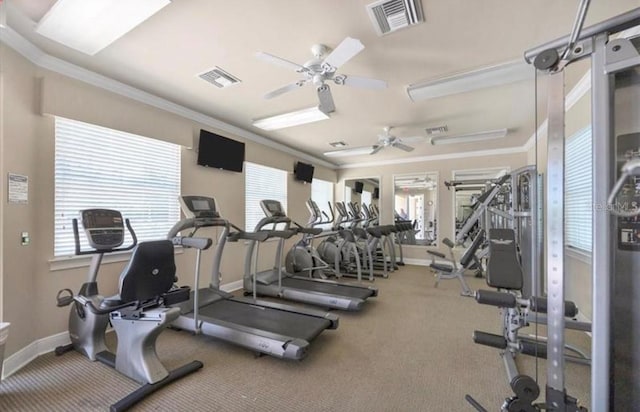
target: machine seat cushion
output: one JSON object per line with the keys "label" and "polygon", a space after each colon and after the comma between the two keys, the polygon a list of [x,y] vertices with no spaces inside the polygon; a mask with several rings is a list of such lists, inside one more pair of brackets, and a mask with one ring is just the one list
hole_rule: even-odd
{"label": "machine seat cushion", "polygon": [[433,269],[438,270],[444,272],[452,272],[454,268],[452,266],[445,264],[433,263],[429,266]]}
{"label": "machine seat cushion", "polygon": [[159,240],[139,243],[134,250],[129,262],[121,274],[119,292],[122,302],[128,302],[137,301],[144,302],[160,296],[172,289],[175,279],[176,267],[174,257],[174,248],[171,240]]}
{"label": "machine seat cushion", "polygon": [[492,287],[501,289],[514,290],[521,290],[523,286],[523,273],[518,258],[514,231],[511,229],[489,229],[489,260],[486,274],[487,284]]}
{"label": "machine seat cushion", "polygon": [[124,303],[120,297],[119,295],[116,295],[105,298],[100,304],[100,308],[103,309],[107,309],[113,307],[115,307]]}

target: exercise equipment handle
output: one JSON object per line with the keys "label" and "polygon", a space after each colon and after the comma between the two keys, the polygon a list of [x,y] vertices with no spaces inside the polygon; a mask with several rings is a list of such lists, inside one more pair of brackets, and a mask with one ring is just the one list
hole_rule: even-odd
{"label": "exercise equipment handle", "polygon": [[[533,311],[541,313],[547,313],[548,307],[548,302],[547,298],[539,297],[531,297],[530,302],[530,307]],[[572,318],[578,315],[578,309],[575,303],[570,301],[564,301],[564,316]]]}
{"label": "exercise equipment handle", "polygon": [[172,243],[175,245],[202,250],[207,250],[213,243],[212,239],[208,238],[194,237],[183,236],[180,236],[172,238]]}
{"label": "exercise equipment handle", "polygon": [[508,293],[485,290],[478,290],[475,295],[477,303],[483,304],[490,305],[503,308],[514,308],[517,304],[517,300],[515,295]]}
{"label": "exercise equipment handle", "polygon": [[465,400],[471,404],[478,412],[488,412],[485,408],[480,405],[474,398],[467,394],[466,396],[465,394]]}
{"label": "exercise equipment handle", "polygon": [[501,349],[507,349],[507,341],[503,336],[479,331],[474,331],[473,335],[473,339],[474,343],[496,348]]}

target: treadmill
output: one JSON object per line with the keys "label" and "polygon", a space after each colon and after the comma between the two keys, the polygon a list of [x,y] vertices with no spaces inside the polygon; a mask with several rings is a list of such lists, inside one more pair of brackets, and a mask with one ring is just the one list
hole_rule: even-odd
{"label": "treadmill", "polygon": [[[210,227],[222,229],[215,251],[209,287],[192,290],[190,300],[174,306],[181,308],[181,316],[172,324],[174,327],[213,337],[244,347],[253,351],[279,358],[299,360],[305,357],[310,342],[326,329],[336,329],[338,325],[338,316],[327,312],[263,301],[245,297],[237,297],[220,290],[220,267],[223,249],[227,241],[248,240],[252,242],[262,242],[269,238],[280,236],[281,232],[272,232],[266,231],[258,234],[245,232],[220,216],[214,198],[199,196],[180,196],[180,202],[185,218],[174,225],[167,236],[176,245],[196,249],[195,286],[199,285],[201,252],[209,248],[213,242],[208,238],[200,238],[192,236],[200,229]],[[191,230],[188,236],[178,236],[178,232]]]}
{"label": "treadmill", "polygon": [[[274,268],[259,272],[255,269],[252,273],[252,264],[258,240],[250,240],[245,255],[245,266],[244,287],[246,292],[266,296],[276,297],[303,303],[317,305],[328,308],[352,311],[360,310],[367,299],[379,295],[376,287],[342,283],[334,281],[298,276],[285,272],[282,266],[282,258],[285,236],[281,236],[278,243]],[[281,224],[285,229],[277,232],[286,233],[288,237],[298,233],[316,233],[318,229],[301,227],[286,216],[280,202],[275,200],[262,200],[260,204],[266,216],[256,225],[255,234],[273,231]],[[255,261],[258,262],[257,249],[255,255]],[[272,225],[272,230],[267,229],[268,225]],[[295,227],[291,227],[292,223]]]}

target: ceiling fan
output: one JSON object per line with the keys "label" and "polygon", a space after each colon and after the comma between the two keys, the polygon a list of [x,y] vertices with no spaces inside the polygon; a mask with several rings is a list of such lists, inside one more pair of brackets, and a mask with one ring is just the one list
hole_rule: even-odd
{"label": "ceiling fan", "polygon": [[334,112],[335,108],[329,86],[324,82],[332,80],[335,84],[372,89],[382,89],[388,87],[385,81],[344,74],[338,74],[337,70],[344,64],[364,49],[364,45],[357,39],[347,37],[332,51],[328,46],[320,44],[312,45],[311,50],[314,58],[301,65],[264,52],[259,52],[255,55],[263,60],[295,71],[302,74],[302,78],[293,83],[284,86],[267,93],[263,98],[270,99],[299,88],[307,84],[315,85],[320,102],[320,109],[326,113]]}
{"label": "ceiling fan", "polygon": [[415,148],[406,144],[407,143],[418,142],[426,140],[426,137],[421,136],[403,137],[402,138],[391,134],[391,126],[383,127],[383,133],[378,136],[378,143],[370,146],[357,147],[341,150],[326,152],[323,155],[331,157],[350,156],[368,154],[372,155],[377,153],[383,149],[389,147],[394,147],[407,152],[412,152]]}

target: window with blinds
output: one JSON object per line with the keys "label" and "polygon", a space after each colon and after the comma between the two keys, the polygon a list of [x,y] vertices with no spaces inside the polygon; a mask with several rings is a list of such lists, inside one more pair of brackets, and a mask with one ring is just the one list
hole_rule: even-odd
{"label": "window with blinds", "polygon": [[312,182],[311,189],[311,199],[316,202],[316,203],[321,210],[328,211],[329,203],[333,204],[334,194],[334,185],[332,182],[314,178]]}
{"label": "window with blinds", "polygon": [[260,206],[260,201],[266,199],[276,200],[280,202],[285,212],[287,212],[287,172],[282,170],[252,163],[245,162],[245,230],[249,231],[253,231],[260,220],[266,217]]}
{"label": "window with blinds", "polygon": [[591,253],[592,249],[592,141],[591,128],[588,127],[577,132],[566,141],[565,146],[565,245],[583,252]]}
{"label": "window with blinds", "polygon": [[[323,180],[314,178],[312,182],[311,189],[311,197],[316,203],[320,209],[326,212],[328,216],[332,216],[329,210],[329,203],[333,206],[334,196],[334,186],[333,182]],[[331,227],[331,223],[318,226],[323,229],[328,229]]]}
{"label": "window with blinds", "polygon": [[[180,219],[180,208],[177,200],[180,193],[181,162],[179,145],[63,118],[55,117],[55,208],[54,257],[74,255],[72,219],[79,217],[79,211],[88,208],[105,208],[119,210],[125,218],[129,219],[139,241],[165,239],[170,228]],[[85,237],[80,235],[83,249],[89,248]],[[132,241],[127,233],[125,244]]]}

